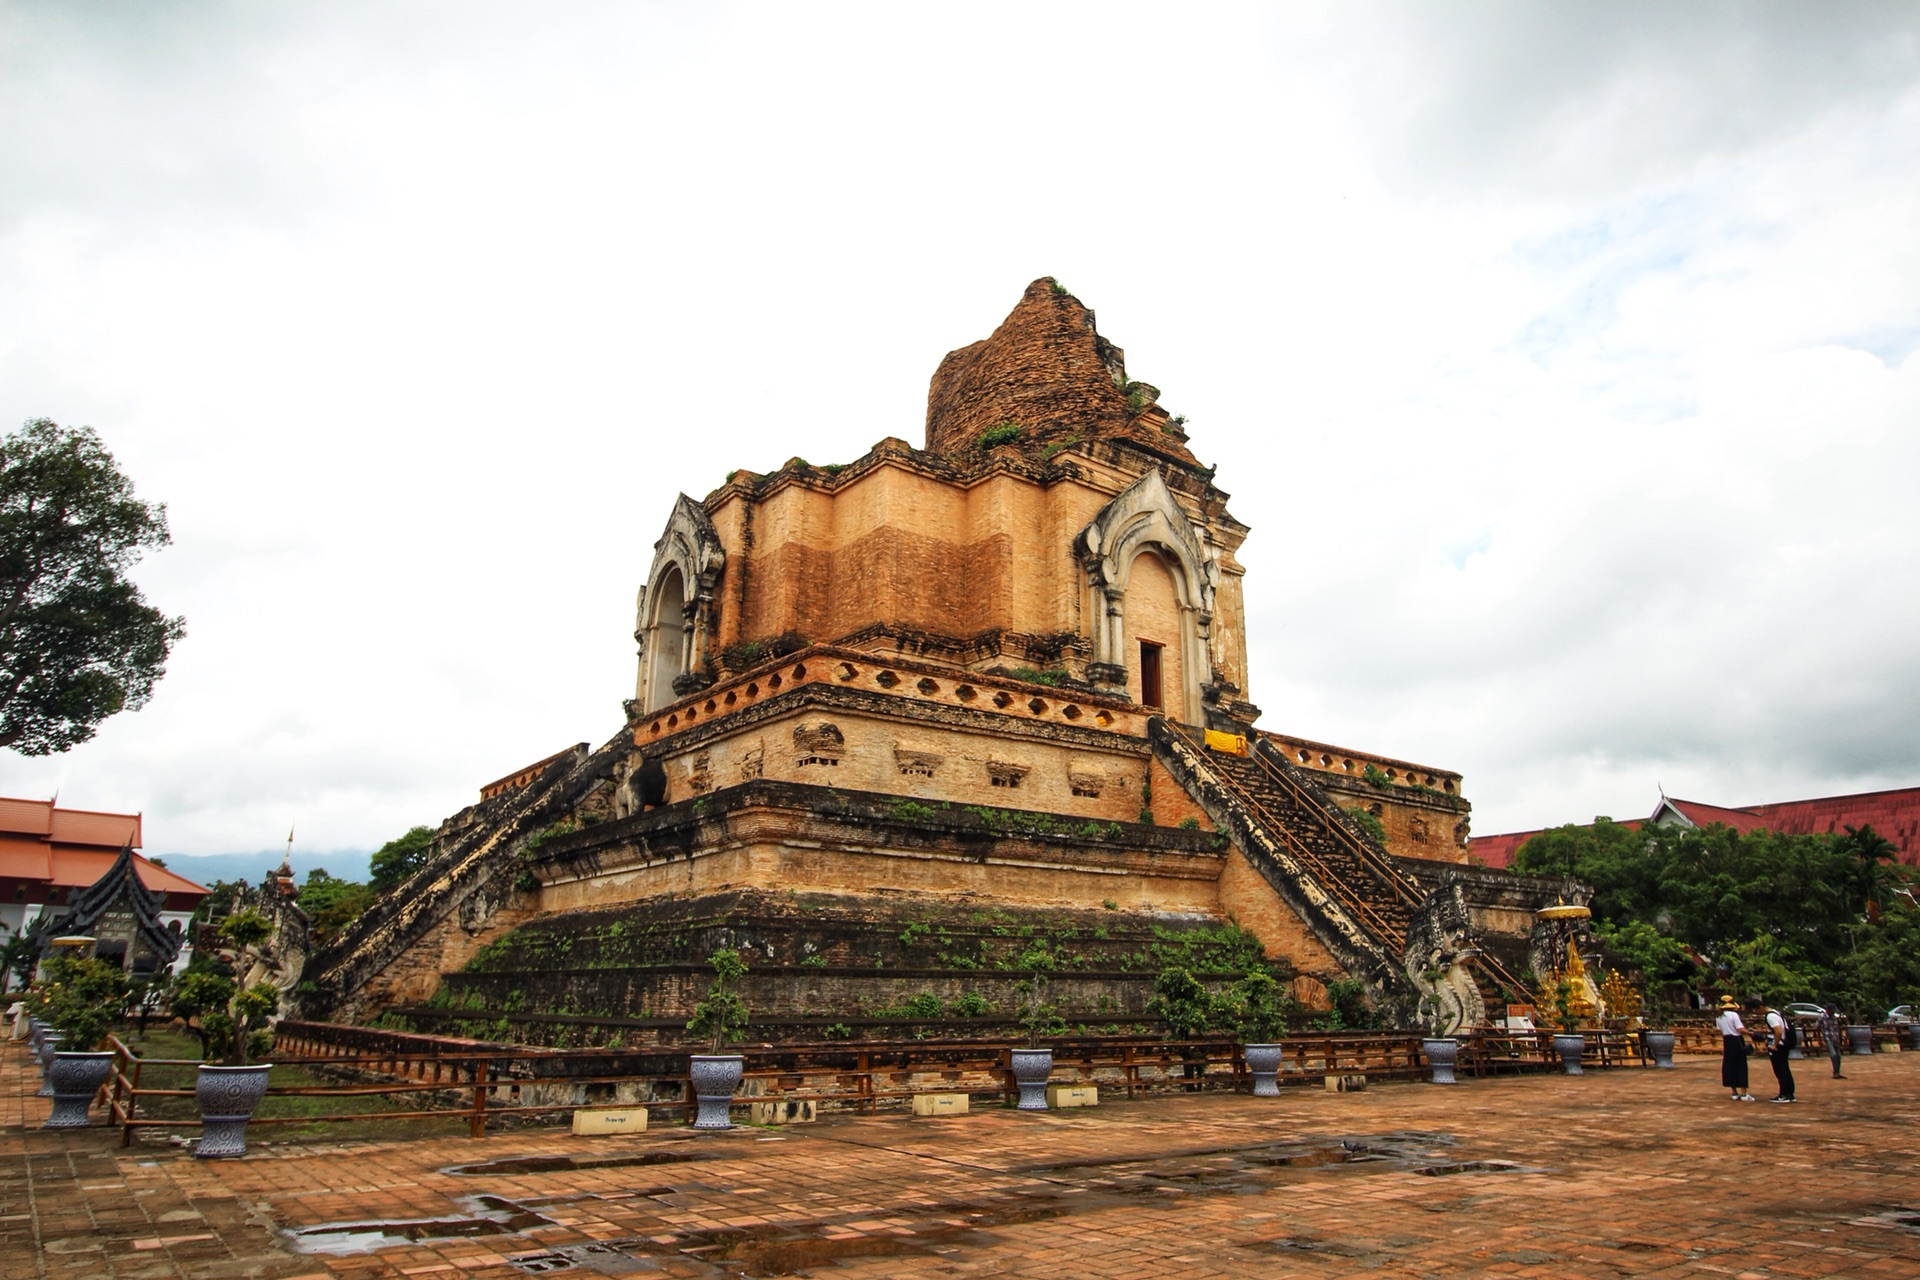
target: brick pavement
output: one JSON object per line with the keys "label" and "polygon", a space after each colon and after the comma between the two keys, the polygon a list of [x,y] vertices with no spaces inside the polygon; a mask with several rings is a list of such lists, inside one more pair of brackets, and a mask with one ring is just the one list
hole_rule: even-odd
{"label": "brick pavement", "polygon": [[[589,1139],[549,1130],[402,1142],[262,1142],[244,1162],[200,1162],[169,1146],[118,1148],[116,1132],[43,1133],[47,1102],[31,1097],[22,1050],[0,1049],[0,1274],[12,1277],[515,1278],[533,1274],[728,1277],[808,1274],[829,1277],[1415,1277],[1920,1277],[1920,1054],[1847,1059],[1850,1080],[1830,1081],[1809,1062],[1795,1107],[1725,1102],[1711,1058],[1683,1059],[1680,1069],[1381,1087],[1342,1096],[1295,1088],[1275,1102],[1219,1093],[1162,1097],[1040,1116],[990,1109],[954,1119],[832,1116],[812,1126],[703,1135],[664,1125],[645,1135]],[[379,1224],[385,1234],[293,1236],[316,1227]]]}

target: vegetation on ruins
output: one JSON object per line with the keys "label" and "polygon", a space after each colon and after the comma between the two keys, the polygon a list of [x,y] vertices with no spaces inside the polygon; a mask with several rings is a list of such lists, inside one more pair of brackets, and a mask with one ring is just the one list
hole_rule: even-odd
{"label": "vegetation on ruins", "polygon": [[1072,675],[1066,668],[1053,667],[1042,669],[1022,666],[1006,669],[995,674],[1003,674],[1007,677],[1029,683],[1041,684],[1051,687],[1058,687],[1072,682]]}
{"label": "vegetation on ruins", "polygon": [[1325,995],[1329,1008],[1309,1021],[1308,1026],[1312,1029],[1322,1031],[1371,1030],[1383,1026],[1383,1014],[1372,1002],[1364,983],[1357,979],[1341,978],[1327,983]]}
{"label": "vegetation on ruins", "polygon": [[1604,962],[1638,976],[1643,986],[1687,989],[1699,997],[1716,990],[1761,998],[1775,1005],[1799,999],[1836,1003],[1852,1017],[1874,1017],[1892,1005],[1920,1000],[1920,912],[1911,895],[1920,884],[1920,872],[1896,863],[1892,846],[1869,827],[1849,828],[1841,835],[1783,835],[1760,829],[1742,834],[1718,823],[1703,829],[1635,828],[1600,818],[1590,827],[1564,827],[1537,835],[1518,851],[1513,869],[1524,873],[1570,875],[1593,887],[1594,935]]}
{"label": "vegetation on ruins", "polygon": [[169,544],[165,506],[136,499],[132,486],[92,428],[66,428],[44,418],[31,420],[0,441],[0,744],[31,757],[63,752],[92,738],[103,720],[123,710],[136,710],[148,701],[172,648],[184,636],[184,620],[155,610],[126,575],[143,553]]}
{"label": "vegetation on ruins", "polygon": [[1037,1048],[1042,1037],[1056,1037],[1066,1033],[1066,1024],[1058,1009],[1045,1001],[1044,995],[1047,978],[1061,967],[1061,956],[1043,939],[1034,939],[1023,948],[1016,959],[1014,966],[1028,975],[1018,987],[1022,1000],[1018,1023],[1027,1034],[1029,1046]]}
{"label": "vegetation on ruins", "polygon": [[1362,806],[1346,807],[1345,812],[1374,842],[1385,845],[1387,837],[1384,824],[1380,818]]}
{"label": "vegetation on ruins", "polygon": [[982,450],[987,450],[1005,444],[1013,443],[1019,440],[1024,432],[1018,421],[1006,420],[999,425],[981,432],[976,441],[976,447]]}
{"label": "vegetation on ruins", "polygon": [[1244,1043],[1267,1043],[1277,1039],[1302,1012],[1293,991],[1283,986],[1265,964],[1256,961],[1232,982],[1212,991],[1187,966],[1169,965],[1156,976],[1154,997],[1147,1010],[1163,1019],[1172,1037],[1190,1040],[1214,1032],[1228,1032]]}
{"label": "vegetation on ruins", "polygon": [[715,973],[703,998],[695,1005],[687,1024],[688,1034],[709,1040],[712,1053],[719,1054],[725,1045],[740,1040],[751,1016],[748,1007],[735,988],[748,971],[744,958],[733,948],[719,948],[708,959]]}
{"label": "vegetation on ruins", "polygon": [[172,1012],[185,1020],[201,1042],[203,1057],[210,1061],[217,1057],[229,1066],[243,1066],[272,1049],[273,1033],[265,1024],[278,1009],[279,991],[268,981],[243,987],[242,980],[250,964],[249,950],[257,947],[272,934],[272,923],[256,912],[242,911],[229,916],[219,927],[218,937],[235,955],[232,965],[219,956],[198,955],[173,987]]}

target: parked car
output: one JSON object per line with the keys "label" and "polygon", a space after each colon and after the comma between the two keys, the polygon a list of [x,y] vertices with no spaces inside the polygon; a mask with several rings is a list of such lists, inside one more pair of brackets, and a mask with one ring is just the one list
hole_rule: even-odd
{"label": "parked car", "polygon": [[1794,1018],[1820,1018],[1824,1013],[1824,1008],[1820,1005],[1808,1002],[1794,1002],[1786,1005],[1782,1011],[1785,1015]]}
{"label": "parked car", "polygon": [[1887,1023],[1902,1024],[1910,1023],[1916,1021],[1915,1006],[1902,1004],[1888,1011],[1883,1021]]}

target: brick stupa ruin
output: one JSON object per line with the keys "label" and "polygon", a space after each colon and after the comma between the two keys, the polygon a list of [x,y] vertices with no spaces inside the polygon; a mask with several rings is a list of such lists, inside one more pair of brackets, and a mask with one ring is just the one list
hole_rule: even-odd
{"label": "brick stupa ruin", "polygon": [[673,1037],[712,946],[737,945],[749,953],[756,1040],[875,1029],[913,996],[1010,1007],[1007,938],[1050,937],[1073,962],[1058,991],[1069,1018],[1091,1028],[1143,1016],[1155,961],[1174,947],[1200,969],[1244,967],[1236,921],[1310,1006],[1343,978],[1404,1019],[1424,996],[1457,1023],[1478,1022],[1532,962],[1532,911],[1561,886],[1467,865],[1468,806],[1458,773],[1260,730],[1247,685],[1241,524],[1155,388],[1128,378],[1123,352],[1097,333],[1093,312],[1051,279],[1037,280],[991,337],[948,354],[933,374],[922,449],[889,437],[851,465],[736,472],[704,499],[676,499],[638,597],[638,682],[625,725],[598,750],[582,744],[501,779],[439,828],[429,864],[308,965],[304,1013],[346,1019],[401,1015],[422,1029],[561,1043]]}

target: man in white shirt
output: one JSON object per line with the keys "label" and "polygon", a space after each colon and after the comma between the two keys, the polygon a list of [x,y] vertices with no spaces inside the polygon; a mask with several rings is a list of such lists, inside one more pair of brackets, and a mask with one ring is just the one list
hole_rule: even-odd
{"label": "man in white shirt", "polygon": [[1778,1103],[1791,1103],[1795,1101],[1795,1083],[1790,1064],[1791,1045],[1788,1036],[1789,1023],[1779,1011],[1764,1006],[1756,999],[1749,1002],[1749,1008],[1765,1008],[1766,1048],[1778,1085],[1778,1093],[1771,1101]]}

